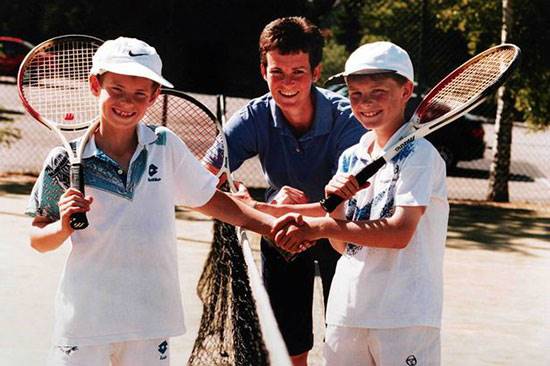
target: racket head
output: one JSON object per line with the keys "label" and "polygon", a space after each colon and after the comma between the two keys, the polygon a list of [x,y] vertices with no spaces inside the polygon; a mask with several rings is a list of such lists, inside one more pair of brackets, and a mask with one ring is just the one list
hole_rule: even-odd
{"label": "racket head", "polygon": [[95,96],[91,93],[88,82],[93,56],[103,41],[98,38],[86,35],[72,34],[55,37],[43,42],[33,48],[22,61],[17,77],[18,92],[23,105],[28,112],[38,121],[50,128],[57,128],[62,131],[77,131],[85,129],[98,118],[99,114],[98,102]]}
{"label": "racket head", "polygon": [[[227,151],[225,139],[220,122],[206,106],[193,97],[180,91],[171,89],[161,89],[161,92],[152,106],[148,108],[143,120],[146,124],[162,126],[166,126],[177,135],[187,146],[196,158],[201,161],[218,140],[224,145],[224,152]],[[217,176],[222,175],[221,169]]]}
{"label": "racket head", "polygon": [[484,51],[470,59],[454,70],[429,91],[415,110],[410,122],[417,128],[436,121],[449,120],[454,116],[460,115],[473,108],[505,82],[510,74],[518,64],[521,52],[519,48],[512,44],[501,44]]}

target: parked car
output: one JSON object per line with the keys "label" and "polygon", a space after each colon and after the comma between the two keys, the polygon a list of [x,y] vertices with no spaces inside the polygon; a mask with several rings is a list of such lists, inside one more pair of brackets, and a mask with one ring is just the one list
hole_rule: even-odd
{"label": "parked car", "polygon": [[[473,115],[466,114],[466,115],[444,127],[432,133],[426,137],[434,146],[439,152],[446,164],[448,172],[456,168],[459,161],[469,161],[483,158],[486,144],[484,140],[485,132],[481,123]],[[405,113],[405,120],[409,119],[422,99],[422,95],[415,92],[409,101]],[[348,92],[346,84],[333,84],[325,87],[328,89],[348,97]],[[415,85],[415,90],[420,89]]]}
{"label": "parked car", "polygon": [[26,55],[34,46],[30,43],[19,38],[4,36],[0,36],[0,76],[16,76],[20,65]]}

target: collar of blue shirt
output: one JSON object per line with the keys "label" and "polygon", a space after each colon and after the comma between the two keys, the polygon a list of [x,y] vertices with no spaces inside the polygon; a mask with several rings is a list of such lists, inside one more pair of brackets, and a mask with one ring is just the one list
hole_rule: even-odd
{"label": "collar of blue shirt", "polygon": [[[330,133],[331,129],[331,119],[322,116],[328,116],[332,114],[331,101],[327,98],[323,96],[321,91],[317,87],[313,86],[311,91],[315,98],[315,114],[314,121],[311,128],[303,137],[310,136],[318,136]],[[287,122],[282,112],[275,102],[273,98],[270,98],[269,103],[272,119],[273,127],[283,129],[284,133],[292,134]]]}

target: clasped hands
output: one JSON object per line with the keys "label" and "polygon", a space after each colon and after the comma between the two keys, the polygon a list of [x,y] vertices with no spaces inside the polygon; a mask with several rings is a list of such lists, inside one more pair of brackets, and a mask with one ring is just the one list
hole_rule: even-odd
{"label": "clasped hands", "polygon": [[313,246],[318,238],[315,235],[315,218],[305,217],[297,213],[289,213],[276,219],[271,232],[270,235],[276,245],[288,252],[294,254],[302,252]]}
{"label": "clasped hands", "polygon": [[[306,250],[315,244],[317,239],[323,237],[321,233],[322,224],[326,217],[314,217],[304,216],[299,213],[288,213],[275,220],[270,235],[276,245],[288,252],[294,254],[299,253]],[[335,194],[346,200],[350,199],[356,192],[369,186],[368,182],[360,186],[353,175],[345,173],[339,173],[334,176],[325,187],[325,196]],[[271,201],[272,204],[302,204],[308,202],[308,198],[302,191],[292,187],[287,186],[283,186]],[[250,196],[245,186],[240,183],[239,192],[234,196],[253,207],[255,206],[254,201]],[[337,218],[343,218],[344,214],[342,209],[333,212],[330,216]]]}

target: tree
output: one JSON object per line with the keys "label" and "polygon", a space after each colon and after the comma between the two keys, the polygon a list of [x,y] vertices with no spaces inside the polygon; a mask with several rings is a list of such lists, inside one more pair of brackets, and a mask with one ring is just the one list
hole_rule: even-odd
{"label": "tree", "polygon": [[329,40],[326,44],[323,51],[323,60],[322,73],[320,82],[321,86],[330,76],[334,75],[343,71],[345,62],[349,54],[343,45],[340,45],[332,40]]}
{"label": "tree", "polygon": [[[498,92],[496,98],[491,98],[474,112],[495,119],[496,138],[493,144],[493,161],[490,169],[487,199],[497,201],[508,201],[508,181],[510,164],[513,120],[522,122],[533,130],[544,130],[550,125],[550,55],[545,51],[550,41],[550,28],[548,22],[550,11],[547,0],[534,0],[527,2],[499,0],[432,0],[404,1],[374,0],[368,1],[342,0],[338,15],[331,16],[332,24],[331,29],[336,41],[348,48],[352,46],[341,38],[355,31],[359,23],[360,40],[352,49],[365,42],[381,39],[393,41],[407,50],[411,56],[419,84],[424,87],[430,87],[449,71],[474,55],[501,42],[509,41],[522,48],[522,62],[519,68]],[[350,8],[357,10],[354,14],[350,14]],[[337,60],[331,59],[331,64],[338,64]],[[338,46],[332,45],[333,50]]]}
{"label": "tree", "polygon": [[[493,146],[493,157],[489,175],[489,190],[486,198],[491,201],[502,202],[509,202],[508,179],[510,168],[511,153],[512,133],[512,124],[511,101],[507,86],[501,86],[498,91],[497,105],[497,109],[495,121],[495,136]],[[502,0],[502,22],[501,43],[506,43],[508,39],[509,28],[512,23],[511,5],[511,1],[506,0]]]}

